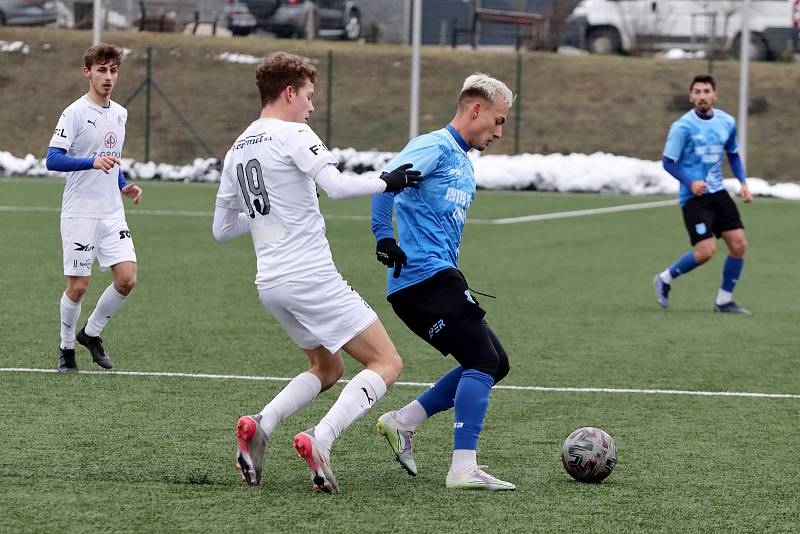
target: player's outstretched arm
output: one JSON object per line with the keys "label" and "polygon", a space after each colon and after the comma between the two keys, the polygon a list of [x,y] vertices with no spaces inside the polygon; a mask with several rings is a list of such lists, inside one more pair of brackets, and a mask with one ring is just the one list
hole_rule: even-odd
{"label": "player's outstretched arm", "polygon": [[315,182],[323,189],[329,198],[334,199],[346,199],[367,196],[384,191],[384,182],[377,178],[367,177],[356,175],[350,175],[346,177],[332,164],[326,164],[319,170],[314,178]]}
{"label": "player's outstretched arm", "polygon": [[380,178],[364,177],[355,175],[343,176],[334,165],[325,165],[317,174],[314,179],[323,189],[331,199],[345,199],[371,195],[383,192],[396,192],[408,187],[418,188],[418,182],[422,179],[420,172],[409,170],[412,164],[406,164],[388,173],[383,173]]}
{"label": "player's outstretched arm", "polygon": [[386,183],[386,187],[385,192],[392,192],[399,191],[408,187],[415,188],[419,188],[419,183],[422,179],[421,172],[416,170],[411,170],[413,163],[406,163],[389,172],[383,173],[380,178]]}

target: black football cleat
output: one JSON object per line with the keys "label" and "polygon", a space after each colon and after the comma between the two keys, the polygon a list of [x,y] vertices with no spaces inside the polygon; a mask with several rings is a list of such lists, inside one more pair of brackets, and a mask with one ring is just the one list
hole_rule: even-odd
{"label": "black football cleat", "polygon": [[75,361],[75,353],[74,349],[66,349],[59,347],[59,357],[57,369],[59,373],[76,373],[79,371]]}
{"label": "black football cleat", "polygon": [[87,348],[91,353],[93,361],[105,369],[110,369],[114,366],[111,358],[107,356],[103,348],[102,339],[98,336],[90,336],[85,333],[85,325],[78,333],[76,336],[76,341]]}

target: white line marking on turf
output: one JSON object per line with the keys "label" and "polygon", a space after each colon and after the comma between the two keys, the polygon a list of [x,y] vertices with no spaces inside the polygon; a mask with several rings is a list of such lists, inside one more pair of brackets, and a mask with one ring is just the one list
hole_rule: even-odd
{"label": "white line marking on turf", "polygon": [[621,212],[653,208],[676,205],[678,201],[671,199],[666,200],[642,203],[638,203],[598,208],[558,212],[499,219],[473,219],[468,222],[490,224],[510,224],[567,218],[587,216],[591,215]]}
{"label": "white line marking on turf", "polygon": [[[558,387],[498,385],[494,389],[517,391],[592,393],[616,393],[662,395],[672,395],[720,397],[777,398],[800,399],[800,394],[761,393],[757,392],[701,391],[661,389],[621,388],[592,388]],[[117,371],[80,371],[80,375],[109,375],[180,378],[230,380],[289,382],[292,378],[284,377],[195,373],[175,372]],[[56,369],[30,368],[0,368],[0,372],[11,373],[57,373]],[[394,385],[409,387],[430,387],[433,383],[398,381]],[[346,384],[349,380],[339,380]]]}
{"label": "white line marking on turf", "polygon": [[[199,217],[212,217],[214,213],[201,211],[183,211],[161,210],[126,209],[126,215],[151,215],[174,216]],[[13,212],[37,212],[60,213],[62,208],[44,207],[6,206],[0,206],[0,211]]]}
{"label": "white line marking on turf", "polygon": [[[547,213],[508,218],[492,219],[468,219],[468,224],[478,224],[501,225],[579,217],[600,214],[621,212],[669,206],[677,204],[677,200],[663,200],[658,201],[579,210]],[[133,215],[168,216],[201,217],[209,218],[213,217],[213,212],[195,211],[128,209],[125,214]],[[0,212],[37,212],[60,213],[61,208],[46,207],[0,206]],[[367,215],[354,215],[329,214],[323,215],[325,219],[336,220],[343,220],[366,221],[372,218]]]}

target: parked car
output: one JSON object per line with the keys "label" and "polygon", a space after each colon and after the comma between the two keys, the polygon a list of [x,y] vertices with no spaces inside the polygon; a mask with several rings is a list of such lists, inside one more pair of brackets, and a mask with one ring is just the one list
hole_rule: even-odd
{"label": "parked car", "polygon": [[258,29],[271,32],[280,37],[304,37],[308,27],[308,18],[313,12],[315,36],[340,38],[350,40],[357,40],[361,35],[361,14],[355,0],[318,0],[311,2],[300,0],[227,0],[225,11],[228,27],[234,35],[247,35]]}
{"label": "parked car", "polygon": [[[674,47],[696,50],[707,47],[712,27],[717,47],[738,58],[739,52],[742,2],[730,1],[674,0],[581,0],[567,19],[560,44],[585,49],[593,53],[626,53],[636,50],[662,50]],[[798,21],[800,13],[798,0],[761,0],[750,3],[749,26],[751,33],[751,58],[766,59],[798,47]]]}
{"label": "parked car", "polygon": [[56,22],[57,18],[57,12],[53,2],[41,0],[0,0],[0,26],[11,25],[43,25]]}

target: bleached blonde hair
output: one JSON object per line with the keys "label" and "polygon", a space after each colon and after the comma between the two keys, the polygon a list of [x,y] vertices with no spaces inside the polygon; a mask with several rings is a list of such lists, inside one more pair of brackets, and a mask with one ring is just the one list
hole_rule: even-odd
{"label": "bleached blonde hair", "polygon": [[484,73],[476,72],[466,78],[460,93],[458,101],[460,107],[468,100],[477,97],[481,97],[494,105],[498,94],[502,96],[510,108],[514,102],[514,97],[511,91],[503,82]]}

